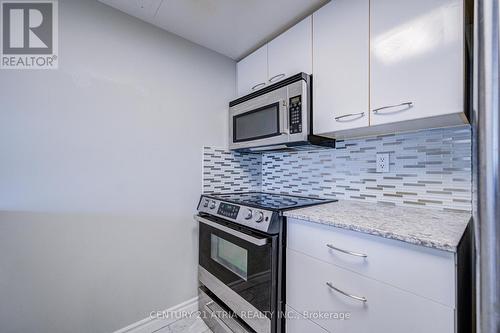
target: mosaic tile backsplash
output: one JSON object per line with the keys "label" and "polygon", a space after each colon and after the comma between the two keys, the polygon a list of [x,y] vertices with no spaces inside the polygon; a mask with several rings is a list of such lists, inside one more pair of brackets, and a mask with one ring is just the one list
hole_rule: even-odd
{"label": "mosaic tile backsplash", "polygon": [[[208,147],[204,148],[204,190],[208,192],[225,192],[249,190],[350,200],[357,200],[427,208],[466,211],[471,211],[471,133],[469,125],[451,128],[426,130],[408,133],[383,135],[367,138],[337,141],[337,149],[312,151],[271,153],[261,155],[234,153]],[[376,173],[376,153],[390,153],[390,173]]]}
{"label": "mosaic tile backsplash", "polygon": [[258,154],[246,154],[228,151],[221,149],[210,147],[203,147],[203,193],[221,193],[251,191],[261,191],[262,169],[262,157]]}

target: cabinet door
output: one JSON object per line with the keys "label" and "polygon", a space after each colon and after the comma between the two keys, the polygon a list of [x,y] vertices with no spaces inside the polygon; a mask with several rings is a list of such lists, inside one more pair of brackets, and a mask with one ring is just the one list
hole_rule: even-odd
{"label": "cabinet door", "polygon": [[237,63],[237,73],[238,95],[241,96],[262,88],[266,85],[268,76],[267,51],[267,44],[266,44],[249,55]]}
{"label": "cabinet door", "polygon": [[463,66],[463,13],[462,0],[397,0],[371,0],[371,26],[370,30],[371,48],[371,125],[376,125],[463,112],[463,83],[464,79]]}
{"label": "cabinet door", "polygon": [[314,100],[313,127],[314,134],[323,134],[343,130],[369,126],[369,0],[337,0],[329,3],[313,14],[313,96]]}
{"label": "cabinet door", "polygon": [[268,53],[269,75],[268,82],[273,83],[300,72],[311,74],[312,70],[312,18],[309,16],[273,40],[268,45]]}

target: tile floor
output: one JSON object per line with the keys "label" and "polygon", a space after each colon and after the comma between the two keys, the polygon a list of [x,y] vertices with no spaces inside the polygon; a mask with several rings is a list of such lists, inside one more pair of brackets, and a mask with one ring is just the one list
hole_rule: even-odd
{"label": "tile floor", "polygon": [[194,315],[189,317],[183,318],[176,321],[167,326],[153,332],[151,333],[213,333],[198,315]]}

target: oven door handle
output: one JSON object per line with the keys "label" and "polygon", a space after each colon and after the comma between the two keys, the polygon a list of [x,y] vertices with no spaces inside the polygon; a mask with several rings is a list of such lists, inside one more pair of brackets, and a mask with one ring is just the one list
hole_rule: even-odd
{"label": "oven door handle", "polygon": [[258,246],[265,246],[268,242],[268,238],[257,238],[242,232],[233,229],[219,224],[215,222],[209,220],[198,215],[194,215],[194,219],[199,222],[207,225],[232,235]]}

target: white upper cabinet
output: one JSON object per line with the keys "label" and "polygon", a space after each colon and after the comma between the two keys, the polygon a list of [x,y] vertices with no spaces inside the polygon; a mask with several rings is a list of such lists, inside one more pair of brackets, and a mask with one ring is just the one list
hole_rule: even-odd
{"label": "white upper cabinet", "polygon": [[[371,125],[377,125],[460,113],[464,112],[463,84],[464,80],[463,23],[463,0],[371,0],[370,56],[371,60]],[[436,127],[437,123],[430,127]]]}
{"label": "white upper cabinet", "polygon": [[270,42],[237,63],[237,72],[238,96],[245,95],[300,72],[311,74],[312,70],[312,17],[309,16]]}
{"label": "white upper cabinet", "polygon": [[268,81],[268,66],[267,59],[268,55],[267,48],[267,44],[266,44],[249,55],[237,63],[237,86],[238,96],[242,96],[264,87]]}
{"label": "white upper cabinet", "polygon": [[270,42],[268,44],[268,72],[269,74],[268,83],[273,83],[300,72],[311,74],[312,70],[312,17],[309,16]]}
{"label": "white upper cabinet", "polygon": [[464,110],[464,9],[462,0],[333,0],[308,17],[238,63],[238,95],[244,95],[300,72],[313,73],[313,134],[339,138],[460,125],[468,122]]}
{"label": "white upper cabinet", "polygon": [[319,135],[344,130],[369,126],[369,0],[335,0],[326,5],[313,14],[313,106],[314,110],[313,125],[314,134]]}

